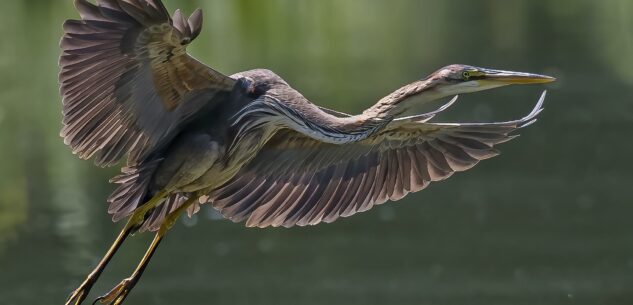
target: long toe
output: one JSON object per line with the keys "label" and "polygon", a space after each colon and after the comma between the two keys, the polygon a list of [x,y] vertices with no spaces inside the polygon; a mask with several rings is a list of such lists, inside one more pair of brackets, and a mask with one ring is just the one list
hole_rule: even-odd
{"label": "long toe", "polygon": [[68,299],[65,304],[66,305],[80,305],[85,298],[86,296],[86,291],[82,288],[81,287],[71,292]]}
{"label": "long toe", "polygon": [[86,280],[75,290],[70,294],[65,304],[66,305],[79,305],[84,301],[88,294],[94,282],[90,280]]}
{"label": "long toe", "polygon": [[134,284],[131,278],[125,279],[106,294],[97,298],[93,303],[93,305],[98,303],[110,305],[117,305],[121,304],[131,290]]}

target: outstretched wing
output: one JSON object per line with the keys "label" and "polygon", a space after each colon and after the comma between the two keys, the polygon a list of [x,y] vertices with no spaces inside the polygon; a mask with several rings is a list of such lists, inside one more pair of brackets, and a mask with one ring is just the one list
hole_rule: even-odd
{"label": "outstretched wing", "polygon": [[247,219],[247,226],[265,227],[272,226],[314,225],[323,221],[329,222],[367,210],[373,206],[387,201],[400,199],[408,193],[422,190],[431,182],[446,179],[455,172],[467,170],[482,160],[498,155],[494,145],[513,139],[512,132],[533,123],[541,110],[545,95],[544,93],[532,112],[520,120],[497,123],[445,124],[419,122],[401,122],[390,125],[381,133],[363,141],[342,145],[323,143],[291,130],[284,130],[275,135],[265,146],[254,160],[245,167],[230,181],[210,195],[209,200],[224,216],[236,222]]}
{"label": "outstretched wing", "polygon": [[136,164],[171,137],[196,114],[203,110],[210,110],[221,100],[220,96],[230,91],[235,84],[234,80],[206,66],[187,54],[185,48],[200,33],[202,22],[201,10],[197,10],[187,19],[177,10],[171,18],[160,0],[98,0],[96,5],[84,0],[76,0],[75,4],[82,20],[67,20],[64,24],[64,35],[60,44],[62,51],[60,59],[61,71],[59,75],[63,100],[63,127],[60,133],[67,145],[82,158],[87,159],[96,154],[95,163],[101,166],[113,165],[128,153],[128,164]]}

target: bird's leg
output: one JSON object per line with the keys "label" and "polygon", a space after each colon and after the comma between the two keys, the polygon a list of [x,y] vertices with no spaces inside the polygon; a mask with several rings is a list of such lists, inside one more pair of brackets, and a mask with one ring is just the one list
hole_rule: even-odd
{"label": "bird's leg", "polygon": [[150,246],[137,267],[131,276],[125,279],[106,294],[97,298],[93,304],[99,303],[106,304],[117,305],[122,303],[140,278],[144,270],[147,266],[151,258],[155,252],[164,235],[159,232],[155,236]]}
{"label": "bird's leg", "polygon": [[166,216],[148,249],[139,264],[130,277],[125,279],[106,294],[96,299],[93,304],[99,302],[103,304],[118,305],[122,303],[141,277],[148,264],[167,231],[171,228],[177,219],[189,206],[197,201],[197,197],[193,197],[184,202],[181,206]]}
{"label": "bird's leg", "polygon": [[135,228],[130,220],[117,237],[97,266],[87,277],[77,289],[72,292],[65,305],[79,305],[86,297],[90,290],[101,274],[113,256],[127,237]]}
{"label": "bird's leg", "polygon": [[79,305],[87,296],[90,290],[114,255],[126,239],[133,231],[137,229],[144,219],[145,213],[150,210],[144,207],[147,205],[151,205],[155,206],[157,204],[164,198],[165,194],[160,192],[149,201],[141,208],[137,209],[132,215],[109,249],[96,267],[87,277],[78,288],[71,293],[65,305]]}

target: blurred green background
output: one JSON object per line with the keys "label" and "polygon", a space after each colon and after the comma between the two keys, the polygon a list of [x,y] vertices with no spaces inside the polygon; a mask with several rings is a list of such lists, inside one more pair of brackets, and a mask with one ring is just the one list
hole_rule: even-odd
{"label": "blurred green background", "polygon": [[[209,207],[192,219],[184,219],[167,237],[138,287],[131,293],[128,304],[627,304],[633,304],[633,140],[633,0],[493,1],[344,0],[165,1],[170,10],[203,7],[206,18],[202,35],[190,48],[193,55],[226,74],[258,67],[273,69],[315,103],[348,112],[359,112],[390,91],[450,63],[550,74],[560,79],[549,88],[544,111],[535,125],[521,131],[523,137],[502,146],[502,155],[424,191],[333,224],[307,228],[256,230],[220,219]],[[0,2],[0,255],[0,304],[61,304],[96,263],[123,224],[112,225],[104,201],[114,187],[106,182],[118,169],[99,169],[73,156],[58,136],[61,116],[56,74],[62,21],[77,17],[71,1],[16,0]],[[492,121],[518,118],[530,110],[544,87],[523,85],[467,95],[437,121]],[[152,236],[144,233],[128,241],[93,291],[93,297],[105,292],[131,272]]]}

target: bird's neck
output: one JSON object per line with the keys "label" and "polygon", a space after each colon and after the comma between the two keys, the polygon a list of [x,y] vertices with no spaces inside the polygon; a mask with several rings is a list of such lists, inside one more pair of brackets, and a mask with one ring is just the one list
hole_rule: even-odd
{"label": "bird's neck", "polygon": [[432,101],[442,97],[437,91],[433,90],[432,82],[429,80],[421,80],[406,85],[398,89],[381,99],[374,105],[363,112],[363,116],[384,119],[388,119],[390,120],[410,109],[414,105],[420,105],[430,101]]}
{"label": "bird's neck", "polygon": [[364,139],[374,134],[375,132],[380,130],[395,118],[415,105],[418,105],[441,98],[443,95],[433,89],[433,82],[430,80],[420,80],[401,87],[385,97],[381,99],[375,104],[360,114],[342,118],[325,113],[319,109],[317,111],[320,118],[321,126],[328,130],[334,131],[327,138],[341,139],[342,143],[352,142]]}
{"label": "bird's neck", "polygon": [[[288,90],[282,92],[270,91],[266,94],[244,108],[236,116],[233,125],[239,126],[237,134],[245,134],[266,125],[271,130],[271,134],[281,128],[288,128],[299,132],[307,136],[326,143],[342,144],[360,141],[371,136],[388,124],[397,116],[411,107],[414,103],[419,104],[421,100],[432,100],[436,98],[436,94],[429,90],[430,86],[428,81],[418,81],[402,87],[380,100],[374,105],[360,114],[346,117],[337,116],[323,111],[299,94]],[[416,102],[408,100],[415,96]]]}
{"label": "bird's neck", "polygon": [[421,80],[406,85],[394,91],[360,114],[347,117],[336,116],[325,112],[306,100],[301,117],[293,119],[289,116],[284,116],[285,125],[297,125],[292,129],[301,130],[305,134],[320,141],[337,144],[342,144],[360,141],[374,135],[395,118],[413,106],[423,104],[441,97],[439,93],[433,89],[433,82],[429,80]]}

